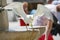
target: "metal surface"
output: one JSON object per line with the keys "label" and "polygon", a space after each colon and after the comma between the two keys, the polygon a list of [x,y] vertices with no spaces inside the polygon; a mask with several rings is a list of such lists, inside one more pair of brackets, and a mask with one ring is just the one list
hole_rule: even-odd
{"label": "metal surface", "polygon": [[46,0],[14,0],[12,1],[19,2],[25,2],[23,1],[31,3],[43,2],[44,2],[45,4]]}

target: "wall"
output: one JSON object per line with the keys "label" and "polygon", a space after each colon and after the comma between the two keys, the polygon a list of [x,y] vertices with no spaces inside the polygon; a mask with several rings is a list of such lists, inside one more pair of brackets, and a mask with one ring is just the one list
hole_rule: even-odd
{"label": "wall", "polygon": [[12,3],[13,0],[7,0],[7,4]]}

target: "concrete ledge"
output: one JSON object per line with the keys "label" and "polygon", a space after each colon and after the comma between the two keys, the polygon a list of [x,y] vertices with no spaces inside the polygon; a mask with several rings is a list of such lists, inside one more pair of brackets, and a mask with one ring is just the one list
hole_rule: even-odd
{"label": "concrete ledge", "polygon": [[[44,30],[46,30],[43,28],[40,29],[40,31],[25,31],[25,32],[0,32],[0,40],[35,40],[36,37],[36,40],[40,37],[40,35],[42,35],[42,33],[44,33]],[[41,31],[41,32],[40,31]]]}

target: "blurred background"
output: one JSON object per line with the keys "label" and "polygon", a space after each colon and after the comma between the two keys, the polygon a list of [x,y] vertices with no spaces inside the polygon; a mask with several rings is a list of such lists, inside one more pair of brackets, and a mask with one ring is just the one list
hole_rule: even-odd
{"label": "blurred background", "polygon": [[[41,4],[48,8],[56,16],[58,20],[58,24],[60,24],[60,14],[57,15],[57,16],[56,15],[55,13],[57,13],[57,12],[60,13],[60,9],[58,7],[59,11],[56,10],[56,7],[57,5],[60,4],[60,0],[0,0],[0,7],[4,7],[9,10],[6,10],[7,16],[5,16],[3,15],[1,16],[1,13],[0,15],[1,17],[0,17],[1,19],[0,19],[0,24],[1,26],[0,27],[2,26],[1,24],[5,24],[3,25],[2,30],[4,28],[4,25],[6,25],[6,27],[5,28],[8,27],[9,31],[19,31],[20,30],[20,20],[19,20],[20,18],[19,18],[20,16],[13,12],[12,7],[13,5],[11,6],[12,3],[14,3],[14,2],[28,2],[28,15],[33,15],[34,13],[36,13],[36,9],[37,9],[37,4]],[[53,36],[54,37],[54,40],[60,40],[60,35],[58,34],[56,36],[55,35]],[[1,5],[1,2],[3,2],[4,5],[6,3],[6,5],[3,6],[3,5]],[[3,23],[1,22],[2,20],[6,20]],[[5,19],[3,19],[1,17],[4,16],[3,18],[5,18]],[[3,1],[5,1],[5,3]],[[9,21],[7,22],[7,20]],[[60,6],[59,6],[60,7]],[[5,13],[5,12],[4,13]],[[8,16],[8,17],[7,16]],[[2,20],[1,20],[2,19]]]}

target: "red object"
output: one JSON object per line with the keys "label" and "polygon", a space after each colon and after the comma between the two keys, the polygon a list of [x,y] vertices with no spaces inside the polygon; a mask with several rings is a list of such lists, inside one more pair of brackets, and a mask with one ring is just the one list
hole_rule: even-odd
{"label": "red object", "polygon": [[28,26],[30,24],[26,24],[23,19],[20,19],[20,26]]}
{"label": "red object", "polygon": [[[37,40],[44,40],[45,39],[45,35],[43,35]],[[49,34],[48,39],[49,40],[53,40],[53,38],[51,34]]]}

